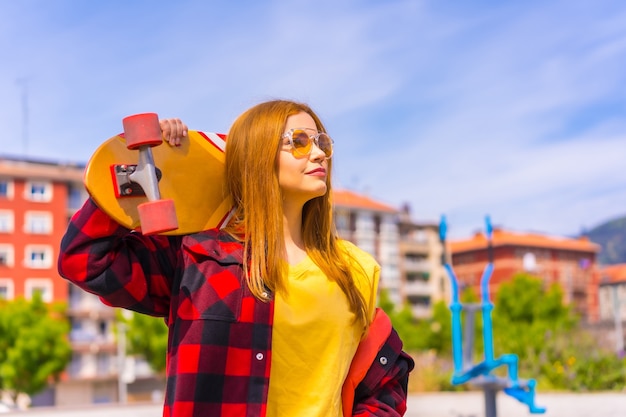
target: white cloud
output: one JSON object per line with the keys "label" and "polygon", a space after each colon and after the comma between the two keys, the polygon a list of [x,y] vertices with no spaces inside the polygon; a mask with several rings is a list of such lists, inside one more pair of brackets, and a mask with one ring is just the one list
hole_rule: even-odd
{"label": "white cloud", "polygon": [[443,213],[449,213],[451,233],[465,233],[481,225],[483,215],[489,213],[503,226],[569,234],[625,211],[623,163],[626,159],[626,121],[622,121],[626,91],[626,6],[620,1],[521,3],[492,6],[435,1],[351,2],[312,1],[232,4],[228,2],[183,1],[146,8],[138,4],[85,3],[79,8],[72,2],[0,2],[0,45],[6,58],[0,71],[0,122],[10,134],[0,139],[0,153],[22,154],[21,91],[14,81],[28,76],[28,155],[85,161],[99,143],[121,129],[121,117],[137,112],[155,111],[164,116],[179,116],[195,129],[226,131],[234,118],[247,107],[267,98],[284,97],[308,101],[320,112],[337,143],[336,164],[338,184],[364,190],[383,201],[395,204],[410,200],[416,216],[435,220]]}

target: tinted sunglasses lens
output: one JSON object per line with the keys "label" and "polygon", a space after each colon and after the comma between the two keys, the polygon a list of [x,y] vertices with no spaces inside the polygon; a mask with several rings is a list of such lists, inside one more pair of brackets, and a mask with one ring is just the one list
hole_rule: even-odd
{"label": "tinted sunglasses lens", "polygon": [[323,133],[320,133],[318,139],[317,144],[318,142],[318,147],[325,153],[326,157],[330,157],[332,154],[332,141],[330,137]]}
{"label": "tinted sunglasses lens", "polygon": [[309,137],[305,131],[301,130],[295,130],[292,135],[292,141],[293,147],[295,152],[302,155],[308,155],[311,149],[311,141]]}

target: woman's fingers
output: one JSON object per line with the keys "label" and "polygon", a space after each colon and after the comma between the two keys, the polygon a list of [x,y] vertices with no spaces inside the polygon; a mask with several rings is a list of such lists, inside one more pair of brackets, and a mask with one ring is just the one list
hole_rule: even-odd
{"label": "woman's fingers", "polygon": [[164,119],[160,120],[160,125],[162,132],[163,136],[163,140],[167,142],[172,146],[179,146],[181,142],[182,138],[187,136],[188,128],[186,124],[182,122],[179,118],[171,118],[169,119]]}

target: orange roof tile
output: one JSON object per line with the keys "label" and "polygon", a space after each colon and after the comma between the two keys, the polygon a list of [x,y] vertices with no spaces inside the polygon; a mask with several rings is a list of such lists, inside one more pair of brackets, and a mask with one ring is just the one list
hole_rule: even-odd
{"label": "orange roof tile", "polygon": [[609,283],[626,282],[626,263],[611,265],[603,267],[601,271],[601,275],[603,283]]}
{"label": "orange roof tile", "polygon": [[[568,250],[586,252],[592,252],[596,253],[600,251],[600,246],[591,242],[586,238],[569,238],[545,235],[534,233],[520,233],[496,229],[493,231],[492,242],[493,247],[502,246],[519,246],[540,248]],[[449,248],[452,253],[459,253],[487,248],[487,239],[484,233],[477,233],[470,239],[453,241],[449,242]]]}
{"label": "orange roof tile", "polygon": [[395,213],[399,211],[397,209],[391,206],[374,200],[364,195],[358,194],[354,192],[346,190],[339,190],[335,189],[333,192],[333,202],[334,206],[353,208],[365,209],[374,211]]}

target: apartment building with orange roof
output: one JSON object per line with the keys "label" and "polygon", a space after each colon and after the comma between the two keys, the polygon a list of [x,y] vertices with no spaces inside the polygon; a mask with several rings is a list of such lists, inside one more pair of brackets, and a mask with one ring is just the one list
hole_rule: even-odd
{"label": "apartment building with orange roof", "polygon": [[[596,322],[599,316],[598,293],[599,273],[596,262],[600,247],[586,238],[571,238],[551,236],[537,233],[521,233],[495,228],[492,235],[492,241],[494,269],[490,284],[490,294],[493,300],[500,284],[509,280],[517,273],[523,272],[542,278],[546,286],[556,283],[562,287],[564,294],[564,301],[569,304],[589,322]],[[485,266],[489,259],[488,240],[484,233],[480,232],[468,239],[448,242],[448,252],[460,285],[472,287],[478,296],[480,293],[480,280]]]}
{"label": "apartment building with orange roof", "polygon": [[101,303],[97,297],[81,290],[60,277],[57,270],[58,251],[70,217],[86,201],[87,193],[83,185],[84,166],[77,164],[62,164],[55,162],[0,156],[0,298],[8,300],[19,298],[31,299],[35,292],[40,292],[44,301],[67,303],[67,313],[71,328],[69,337],[72,348],[72,359],[60,382],[34,398],[34,405],[59,405],[117,401],[119,384],[118,351],[114,329],[115,310]]}
{"label": "apartment building with orange roof", "polygon": [[606,329],[610,329],[608,337],[608,342],[613,344],[617,352],[624,353],[624,348],[626,341],[626,263],[605,266],[600,269],[600,282],[598,291],[599,305],[599,319]]}
{"label": "apartment building with orange roof", "polygon": [[432,315],[432,304],[444,297],[446,279],[441,260],[442,247],[439,238],[438,223],[417,222],[412,219],[409,207],[406,205],[399,210],[392,206],[376,200],[368,196],[347,190],[333,190],[333,196],[336,226],[340,237],[351,241],[374,256],[381,266],[381,279],[380,288],[387,290],[392,301],[399,306],[408,303],[415,317],[423,318]]}
{"label": "apartment building with orange roof", "polygon": [[626,323],[626,264],[617,264],[615,265],[608,265],[600,268],[600,286],[598,290],[598,294],[600,306],[600,320],[604,320],[609,321],[618,319]]}
{"label": "apartment building with orange roof", "polygon": [[432,305],[441,300],[447,301],[446,295],[449,287],[448,279],[441,261],[443,248],[439,235],[439,224],[435,222],[417,221],[413,219],[409,205],[405,203],[401,209],[398,222],[399,234],[399,255],[402,299],[408,302],[415,318],[426,318],[432,316]]}

